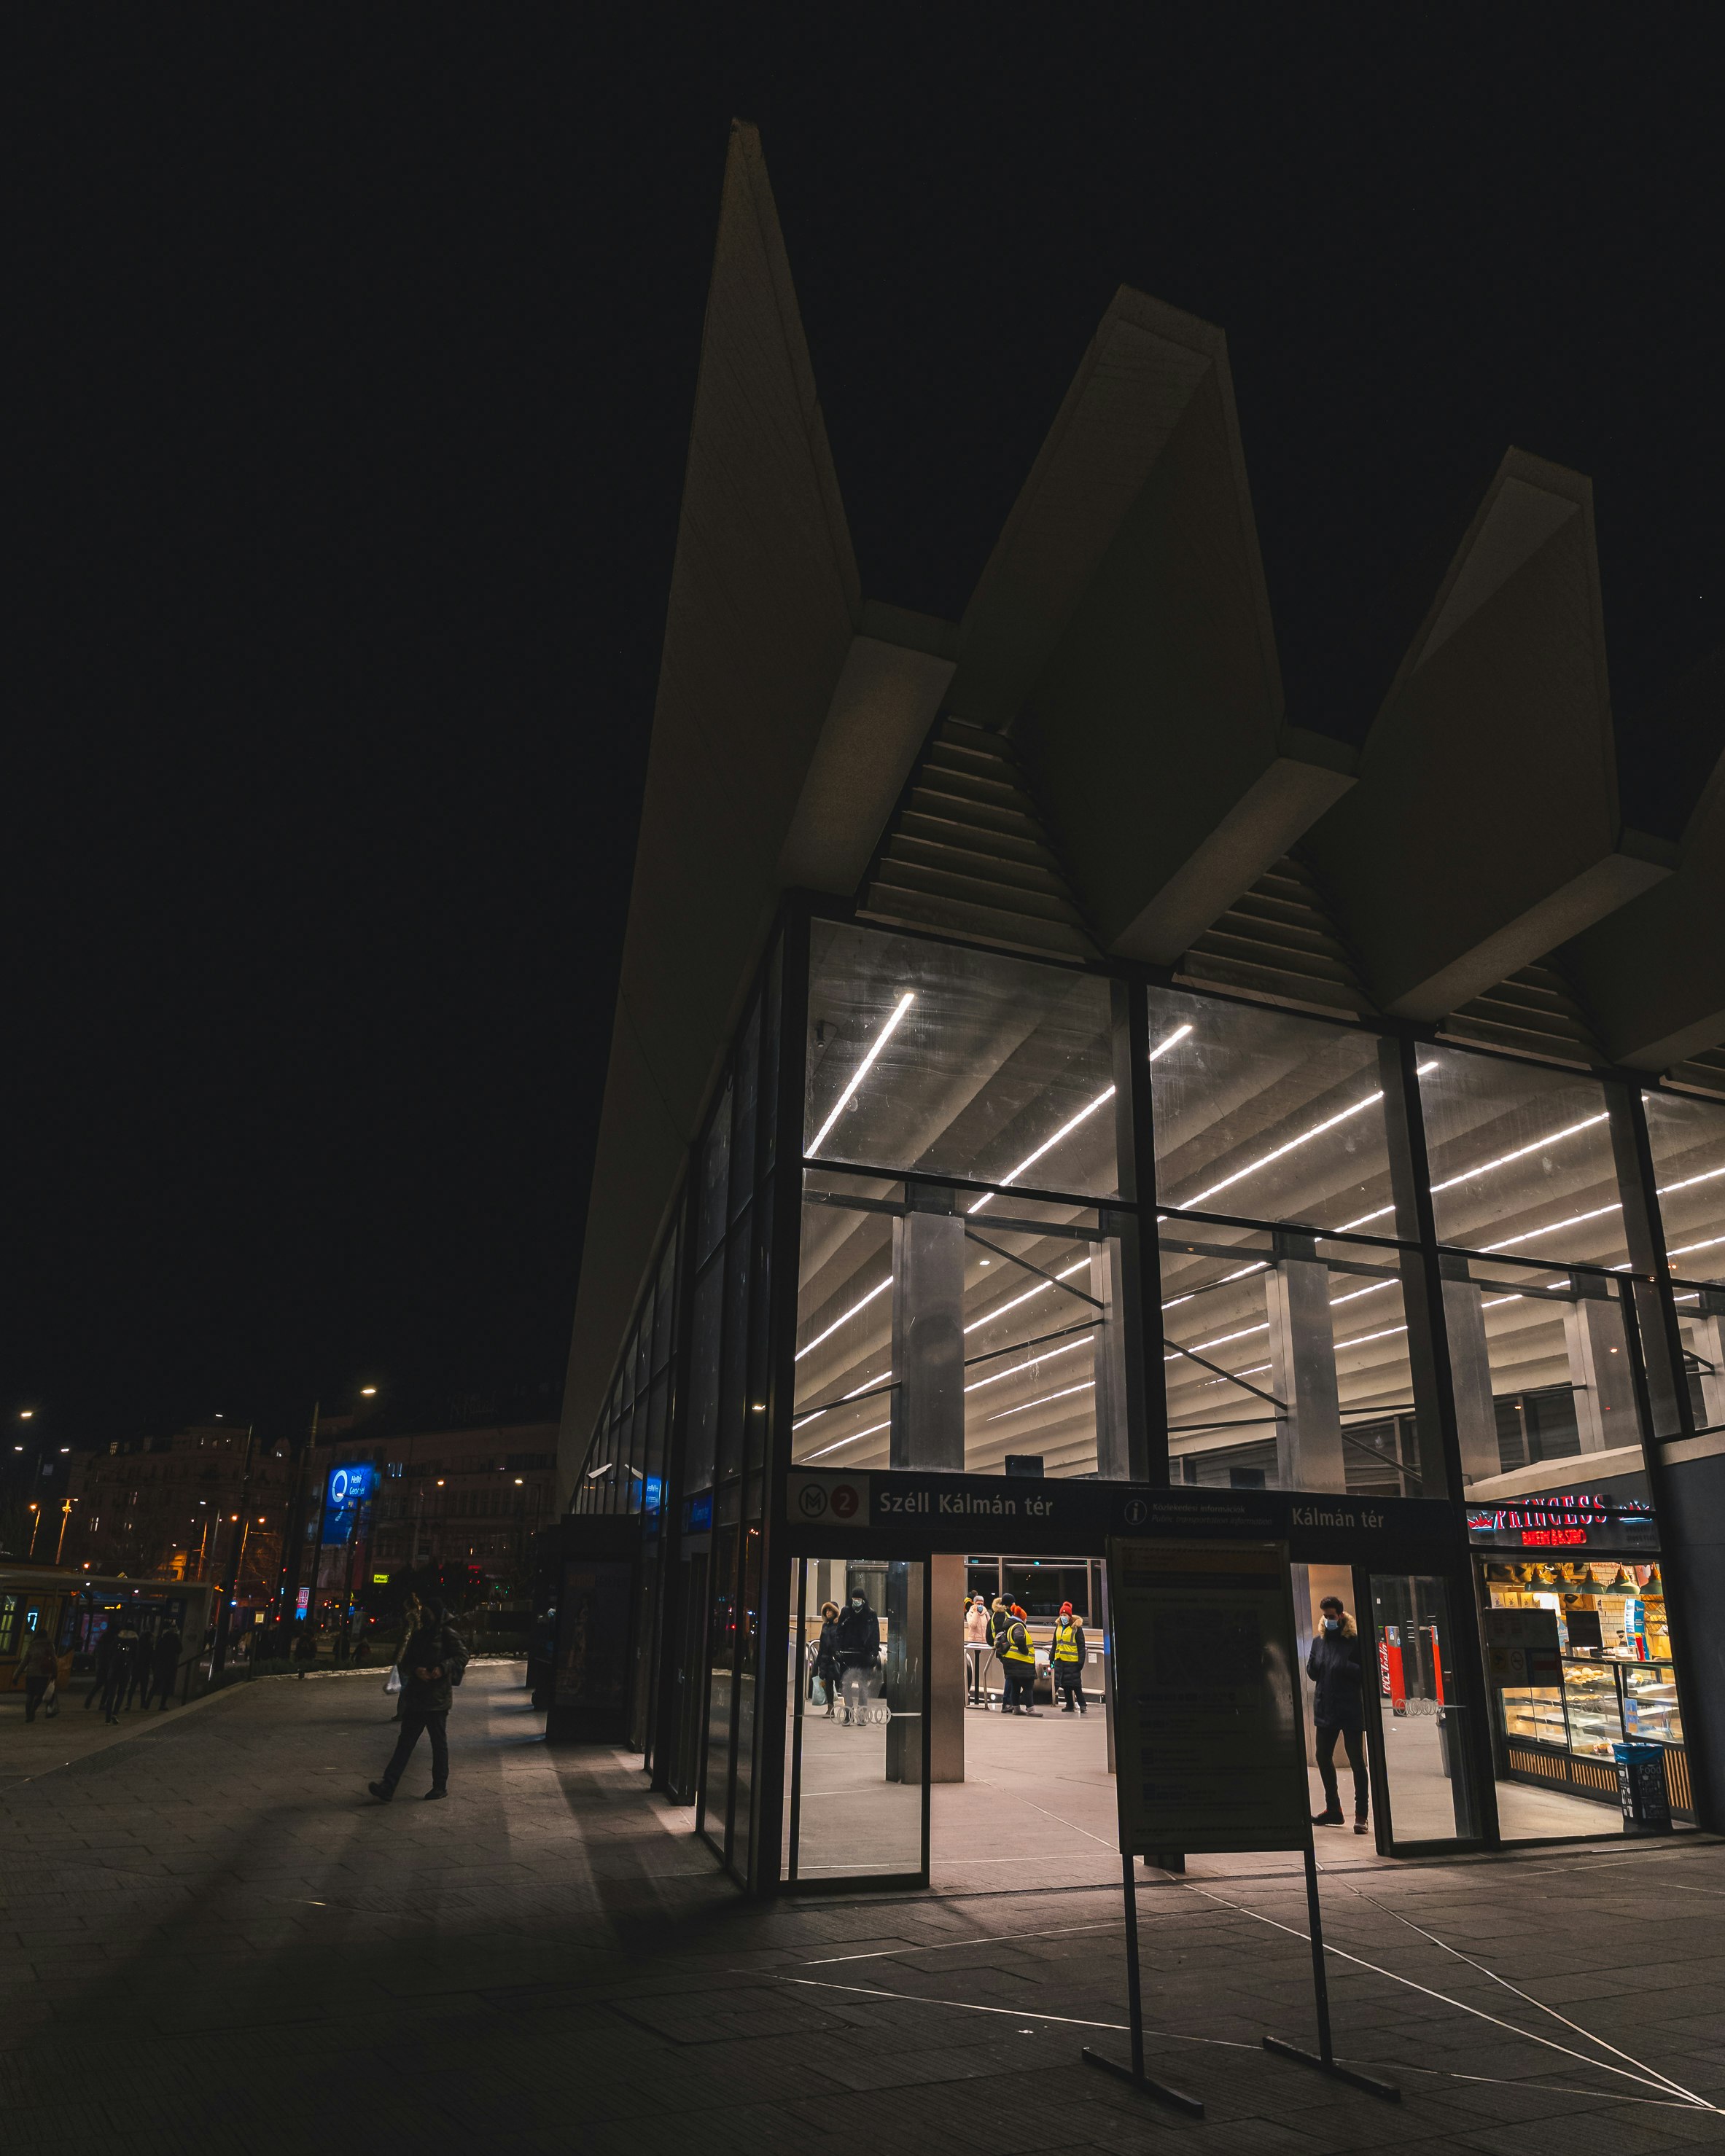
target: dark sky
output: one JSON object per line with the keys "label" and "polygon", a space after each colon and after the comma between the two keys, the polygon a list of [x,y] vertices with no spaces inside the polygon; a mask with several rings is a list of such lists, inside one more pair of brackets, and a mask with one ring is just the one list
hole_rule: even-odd
{"label": "dark sky", "polygon": [[1226,328],[1293,718],[1357,734],[1458,525],[1511,441],[1594,476],[1627,799],[1644,820],[1679,824],[1707,747],[1645,716],[1663,686],[1719,636],[1721,444],[1717,15],[1712,11],[1235,10],[755,12],[746,31],[699,9],[375,8],[15,12],[5,36],[13,642],[6,798],[11,1190],[2,1400],[39,1401],[64,1441],[94,1442],[212,1411],[292,1419],[368,1381],[425,1404],[561,1381],[726,131],[734,111],[761,125],[867,591],[956,614],[1113,288],[1129,281]]}

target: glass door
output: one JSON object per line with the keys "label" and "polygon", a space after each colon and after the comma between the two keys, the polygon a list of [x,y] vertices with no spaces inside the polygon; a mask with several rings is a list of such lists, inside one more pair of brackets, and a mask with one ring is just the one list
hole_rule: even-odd
{"label": "glass door", "polygon": [[1438,1575],[1369,1575],[1364,1601],[1371,1619],[1365,1679],[1380,1848],[1400,1850],[1431,1843],[1478,1840],[1481,1832],[1470,1765],[1468,1718],[1477,1712],[1457,1653],[1450,1582]]}
{"label": "glass door", "polygon": [[791,1560],[784,1875],[787,1886],[804,1891],[928,1883],[929,1799],[926,1640],[929,1634],[929,1568],[924,1563],[867,1557]]}

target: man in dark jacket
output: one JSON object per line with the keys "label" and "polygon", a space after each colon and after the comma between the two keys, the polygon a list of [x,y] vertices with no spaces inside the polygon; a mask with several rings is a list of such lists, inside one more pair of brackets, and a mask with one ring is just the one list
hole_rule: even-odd
{"label": "man in dark jacket", "polygon": [[114,1645],[104,1685],[102,1702],[107,1722],[118,1723],[120,1708],[126,1702],[142,1644],[139,1633],[129,1619],[122,1619],[113,1635]]}
{"label": "man in dark jacket", "polygon": [[1316,1761],[1325,1794],[1325,1810],[1312,1815],[1314,1825],[1341,1826],[1344,1821],[1334,1758],[1337,1738],[1342,1738],[1353,1779],[1355,1795],[1354,1831],[1361,1835],[1367,1832],[1368,1782],[1364,1752],[1362,1650],[1356,1627],[1338,1597],[1325,1597],[1320,1605],[1322,1628],[1314,1635],[1305,1668],[1316,1687],[1314,1713]]}
{"label": "man in dark jacket", "polygon": [[371,1794],[380,1801],[389,1802],[422,1731],[430,1737],[433,1781],[427,1799],[447,1797],[448,1760],[446,1721],[452,1702],[452,1686],[460,1682],[469,1657],[466,1648],[448,1622],[441,1604],[427,1604],[420,1625],[411,1635],[400,1659],[402,1685],[399,1740],[380,1781],[368,1784]]}
{"label": "man in dark jacket", "polygon": [[860,1585],[852,1586],[845,1607],[832,1630],[832,1652],[843,1692],[847,1721],[859,1726],[862,1720],[862,1705],[869,1680],[880,1659],[880,1624]]}
{"label": "man in dark jacket", "polygon": [[172,1703],[178,1681],[183,1637],[171,1620],[165,1620],[154,1640],[154,1684],[160,1710]]}
{"label": "man in dark jacket", "polygon": [[92,1681],[82,1703],[86,1710],[98,1697],[105,1696],[115,1653],[118,1627],[117,1620],[104,1619],[102,1630],[96,1641],[93,1652]]}

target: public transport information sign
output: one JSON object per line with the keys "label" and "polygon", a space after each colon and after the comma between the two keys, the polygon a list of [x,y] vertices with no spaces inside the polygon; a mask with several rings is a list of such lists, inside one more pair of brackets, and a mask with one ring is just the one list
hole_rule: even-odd
{"label": "public transport information sign", "polygon": [[1114,1661],[1116,1753],[1123,1846],[1135,1854],[1299,1851],[1309,1846],[1310,1804],[1299,1709],[1296,1652],[1286,1546],[1277,1543],[1119,1540],[1109,1543],[1110,1624]]}

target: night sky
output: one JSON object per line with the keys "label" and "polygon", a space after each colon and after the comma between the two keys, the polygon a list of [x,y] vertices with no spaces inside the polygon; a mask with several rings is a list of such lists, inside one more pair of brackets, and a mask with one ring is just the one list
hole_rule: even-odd
{"label": "night sky", "polygon": [[726,135],[734,112],[760,125],[867,593],[956,615],[1113,289],[1126,281],[1225,328],[1293,720],[1357,737],[1472,505],[1511,442],[1593,476],[1627,812],[1675,833],[1717,747],[1660,721],[1660,692],[1720,636],[1722,434],[1716,10],[1397,10],[755,11],[744,33],[707,10],[41,10],[6,24],[12,645],[5,808],[10,1163],[3,1401],[38,1404],[60,1442],[97,1443],[220,1411],[283,1429],[370,1382],[416,1414],[561,1383]]}

